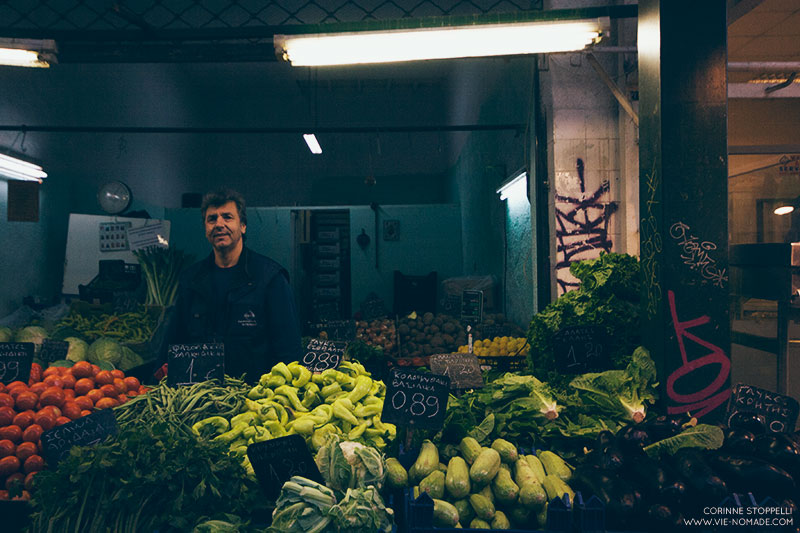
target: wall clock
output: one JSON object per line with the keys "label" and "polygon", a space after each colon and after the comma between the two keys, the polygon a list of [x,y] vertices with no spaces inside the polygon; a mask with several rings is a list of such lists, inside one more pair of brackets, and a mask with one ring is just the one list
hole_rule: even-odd
{"label": "wall clock", "polygon": [[99,188],[97,196],[100,205],[104,212],[114,215],[124,212],[130,206],[132,199],[131,189],[124,183],[120,181],[111,181],[104,184]]}

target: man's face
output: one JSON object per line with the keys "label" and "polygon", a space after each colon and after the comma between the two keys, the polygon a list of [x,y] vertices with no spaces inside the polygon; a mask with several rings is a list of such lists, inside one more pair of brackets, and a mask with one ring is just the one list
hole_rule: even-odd
{"label": "man's face", "polygon": [[231,201],[218,207],[211,206],[206,211],[204,220],[206,237],[215,250],[221,251],[235,248],[241,240],[243,235],[246,231],[246,225],[242,224],[235,203]]}

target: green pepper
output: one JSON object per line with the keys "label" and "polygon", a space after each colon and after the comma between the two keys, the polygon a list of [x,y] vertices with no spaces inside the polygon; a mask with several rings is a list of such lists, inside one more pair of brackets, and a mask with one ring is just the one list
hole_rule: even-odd
{"label": "green pepper", "polygon": [[379,380],[374,380],[369,391],[369,396],[375,397],[379,395],[381,390],[382,382]]}
{"label": "green pepper", "polygon": [[293,361],[288,364],[287,367],[290,371],[294,379],[298,378],[300,375],[300,368],[302,368],[302,365],[297,361]]}
{"label": "green pepper", "polygon": [[272,367],[271,372],[274,375],[279,375],[283,377],[286,382],[291,382],[294,378],[291,371],[284,362],[280,362]]}
{"label": "green pepper", "polygon": [[284,407],[280,403],[273,401],[268,402],[269,406],[274,408],[276,410],[278,419],[277,420],[280,425],[286,425],[288,422],[288,413]]}
{"label": "green pepper", "polygon": [[362,418],[366,418],[371,417],[382,412],[383,408],[383,404],[372,404],[370,405],[360,405],[356,406],[353,412],[356,417]]}
{"label": "green pepper", "polygon": [[380,450],[386,447],[386,442],[382,437],[378,436],[376,437],[372,437],[368,440],[368,444]]}
{"label": "green pepper", "polygon": [[272,436],[269,431],[266,427],[256,426],[256,434],[252,442],[260,442],[272,439]]}
{"label": "green pepper", "polygon": [[305,417],[294,420],[291,424],[290,428],[294,430],[297,433],[302,435],[311,436],[314,431],[315,421],[310,417]]}
{"label": "green pepper", "polygon": [[230,427],[228,420],[220,416],[213,416],[199,421],[192,426],[192,431],[199,436],[208,437],[226,432]]}
{"label": "green pepper", "polygon": [[333,415],[353,425],[358,425],[358,421],[352,411],[354,407],[352,403],[346,398],[341,398],[333,401]]}
{"label": "green pepper", "polygon": [[257,421],[258,416],[256,412],[250,411],[246,411],[235,416],[231,420],[231,426],[235,426],[240,424],[244,424],[246,426],[251,425],[252,423]]}
{"label": "green pepper", "polygon": [[300,375],[293,380],[292,381],[292,385],[295,387],[300,388],[310,382],[312,374],[310,370],[303,366],[300,366]]}
{"label": "green pepper", "polygon": [[323,404],[318,406],[312,410],[311,415],[312,415],[323,421],[319,423],[326,423],[330,421],[333,416],[333,409],[331,405]]}
{"label": "green pepper", "polygon": [[285,385],[275,389],[276,395],[282,395],[286,396],[289,400],[292,408],[296,411],[307,412],[308,410],[302,403],[299,398],[297,394],[297,389]]}
{"label": "green pepper", "polygon": [[228,431],[220,435],[216,436],[213,440],[225,443],[229,443],[233,441],[240,436],[242,432],[247,425],[245,424],[241,424],[239,425],[235,425]]}
{"label": "green pepper", "polygon": [[332,424],[328,424],[324,426],[315,430],[311,438],[311,443],[314,449],[317,450],[326,444],[327,439],[329,434],[333,434],[337,432],[337,428]]}
{"label": "green pepper", "polygon": [[244,428],[242,432],[242,437],[248,441],[256,436],[256,427],[254,426],[249,426],[245,428]]}
{"label": "green pepper", "polygon": [[229,444],[229,450],[232,450],[241,446],[246,446],[247,444],[247,440],[243,438],[240,435],[240,437],[236,439]]}
{"label": "green pepper", "polygon": [[291,408],[292,404],[289,398],[282,394],[277,394],[273,397],[273,401],[274,401],[279,404],[286,408]]}
{"label": "green pepper", "polygon": [[330,395],[324,399],[326,404],[333,404],[335,400],[340,399],[346,399],[348,392],[346,391],[341,391]]}
{"label": "green pepper", "polygon": [[283,425],[276,421],[268,421],[264,423],[264,427],[269,431],[273,438],[277,438],[286,435],[286,430]]}
{"label": "green pepper", "polygon": [[376,437],[381,437],[387,432],[373,427],[369,427],[371,428],[366,428],[364,432],[364,436],[369,439],[369,438]]}
{"label": "green pepper", "polygon": [[320,385],[324,385],[324,379],[321,373],[314,373],[312,376],[311,381],[315,384]]}
{"label": "green pepper", "polygon": [[321,400],[316,392],[311,392],[307,391],[303,396],[302,405],[308,409],[321,402]]}
{"label": "green pepper", "polygon": [[274,394],[272,390],[263,385],[259,384],[255,386],[248,392],[247,397],[252,400],[260,399],[272,396]]}
{"label": "green pepper", "polygon": [[281,386],[285,385],[287,381],[282,375],[276,374],[271,374],[265,385],[267,387],[274,389]]}
{"label": "green pepper", "polygon": [[351,429],[348,435],[348,440],[354,440],[360,437],[364,433],[367,428],[367,424],[368,423],[364,422]]}
{"label": "green pepper", "polygon": [[241,445],[243,446],[238,446],[234,448],[230,449],[230,453],[234,455],[234,456],[241,457],[246,456],[248,446],[246,445]]}
{"label": "green pepper", "polygon": [[326,398],[334,394],[342,391],[341,385],[337,382],[335,382],[325,386],[321,389],[322,398]]}
{"label": "green pepper", "polygon": [[316,393],[320,393],[320,387],[315,383],[312,381],[307,382],[302,388],[305,390],[305,394],[312,392]]}
{"label": "green pepper", "polygon": [[[366,398],[362,399],[362,403],[366,406],[370,405],[377,404],[382,406],[384,401],[384,400],[380,398],[373,395],[368,395]],[[374,383],[378,383],[374,380],[373,385],[374,387]]]}
{"label": "green pepper", "polygon": [[373,380],[367,376],[358,376],[355,380],[354,386],[351,392],[348,394],[348,398],[351,402],[356,403],[368,394],[373,384]]}

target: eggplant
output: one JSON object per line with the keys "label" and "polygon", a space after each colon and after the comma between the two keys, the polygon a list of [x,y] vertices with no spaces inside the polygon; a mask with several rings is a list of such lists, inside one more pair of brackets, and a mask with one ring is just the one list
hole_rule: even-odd
{"label": "eggplant", "polygon": [[753,453],[755,449],[755,434],[748,430],[733,427],[729,427],[724,430],[724,440],[722,449],[727,452],[742,455],[749,455]]}
{"label": "eggplant", "polygon": [[647,495],[651,497],[660,493],[665,486],[669,483],[670,479],[667,469],[658,462],[650,458],[645,456],[636,461],[635,468],[626,469],[625,474],[628,479],[643,490]]}
{"label": "eggplant", "polygon": [[800,476],[800,447],[787,436],[783,434],[772,433],[758,436],[754,442],[754,455],[767,461],[785,470],[794,477]]}
{"label": "eggplant", "polygon": [[645,426],[653,442],[656,442],[675,435],[681,431],[681,423],[679,419],[662,415],[646,423]]}
{"label": "eggplant", "polygon": [[725,479],[731,491],[744,493],[751,492],[759,499],[769,496],[776,498],[791,496],[795,488],[795,482],[791,475],[783,469],[765,460],[753,457],[740,456],[731,454],[722,453],[711,457],[711,464],[723,479]]}
{"label": "eggplant", "polygon": [[641,518],[640,514],[643,498],[641,493],[627,481],[620,479],[615,479],[608,491],[609,501],[606,507],[607,524],[609,529],[614,530],[630,530],[637,522]]}
{"label": "eggplant", "polygon": [[659,500],[664,502],[668,505],[675,506],[679,506],[683,504],[686,495],[688,491],[688,489],[684,481],[680,480],[676,480],[665,485],[659,493]]}
{"label": "eggplant", "polygon": [[605,450],[614,443],[615,437],[614,433],[608,430],[602,430],[597,436],[595,442],[595,449],[600,450]]}
{"label": "eggplant", "polygon": [[673,464],[679,476],[691,484],[691,480],[704,480],[713,474],[703,455],[699,450],[692,448],[680,448],[672,457]]}
{"label": "eggplant", "polygon": [[598,458],[598,465],[601,469],[613,472],[618,472],[625,464],[625,456],[617,446],[613,445],[605,449],[600,451]]}
{"label": "eggplant", "polygon": [[647,512],[648,526],[646,530],[656,532],[672,532],[682,525],[682,516],[680,511],[662,503],[651,504]]}
{"label": "eggplant", "polygon": [[762,417],[754,413],[744,412],[737,412],[732,415],[729,420],[729,426],[734,428],[743,429],[751,432],[755,435],[760,435],[766,433],[766,426]]}
{"label": "eggplant", "polygon": [[644,455],[643,448],[651,443],[651,439],[647,430],[637,425],[629,425],[618,432],[615,440],[620,450],[627,455],[639,457]]}

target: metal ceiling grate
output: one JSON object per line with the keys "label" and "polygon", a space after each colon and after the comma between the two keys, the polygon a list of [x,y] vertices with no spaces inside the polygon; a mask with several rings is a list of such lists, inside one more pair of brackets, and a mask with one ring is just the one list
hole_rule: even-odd
{"label": "metal ceiling grate", "polygon": [[56,31],[60,32],[126,30],[193,30],[249,28],[298,24],[313,24],[337,22],[356,22],[368,20],[387,20],[411,17],[478,15],[542,9],[542,0],[278,0],[274,1],[252,0],[136,0],[115,3],[104,0],[7,0],[0,3],[0,36],[17,36],[26,31]]}

